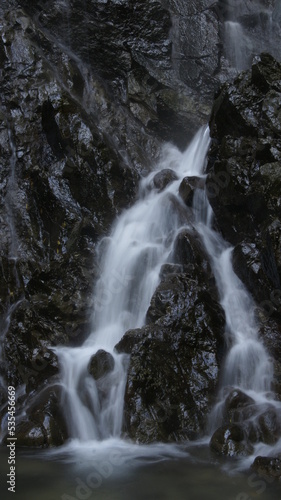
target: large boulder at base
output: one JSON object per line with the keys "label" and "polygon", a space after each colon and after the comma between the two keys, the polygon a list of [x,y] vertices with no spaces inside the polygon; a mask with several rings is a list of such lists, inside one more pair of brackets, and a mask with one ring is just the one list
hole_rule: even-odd
{"label": "large boulder at base", "polygon": [[162,274],[162,280],[152,298],[148,316],[149,324],[143,328],[127,332],[116,347],[118,351],[130,353],[130,360],[125,398],[124,434],[135,440],[146,443],[158,441],[177,441],[196,438],[204,432],[207,416],[213,404],[217,386],[219,370],[224,348],[223,333],[224,315],[215,295],[211,294],[207,286],[198,276],[195,271],[190,270],[189,274],[175,272]]}

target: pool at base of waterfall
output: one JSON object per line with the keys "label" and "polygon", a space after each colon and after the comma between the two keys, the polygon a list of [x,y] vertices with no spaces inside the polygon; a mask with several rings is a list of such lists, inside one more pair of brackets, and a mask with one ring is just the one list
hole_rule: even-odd
{"label": "pool at base of waterfall", "polygon": [[[59,459],[56,455],[59,451],[30,451],[18,450],[16,461],[16,489],[15,498],[22,500],[140,500],[218,500],[246,500],[257,498],[264,500],[276,500],[280,498],[280,484],[264,477],[259,477],[256,472],[249,470],[244,473],[231,471],[235,461],[223,461],[212,455],[207,444],[188,446],[164,445],[138,446],[116,441],[109,442],[107,447],[104,443],[99,447],[86,445],[76,449],[74,442],[66,451],[61,450]],[[5,477],[8,471],[7,452],[3,447],[0,454],[0,461],[2,474],[1,499],[8,500],[10,493],[7,489]]]}

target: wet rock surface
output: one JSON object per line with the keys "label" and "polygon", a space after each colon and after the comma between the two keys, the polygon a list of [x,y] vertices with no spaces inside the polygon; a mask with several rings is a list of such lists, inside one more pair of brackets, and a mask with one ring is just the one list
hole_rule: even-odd
{"label": "wet rock surface", "polygon": [[61,407],[61,394],[59,388],[54,385],[52,388],[45,388],[33,398],[30,395],[30,405],[26,415],[18,422],[17,429],[17,445],[21,447],[43,448],[59,446],[63,444],[68,437],[68,433],[66,424]]}
{"label": "wet rock surface", "polygon": [[109,353],[103,350],[99,350],[91,359],[89,365],[88,370],[91,375],[97,380],[111,372],[114,368],[115,363],[114,360],[113,356]]}
{"label": "wet rock surface", "polygon": [[227,426],[224,426],[217,429],[213,435],[210,444],[211,451],[212,450],[220,455],[231,457],[247,456],[254,450],[245,439],[243,427],[235,424]]}
{"label": "wet rock surface", "polygon": [[202,191],[205,187],[205,180],[199,177],[193,177],[189,176],[191,177],[185,177],[182,181],[179,188],[179,193],[182,199],[185,203],[188,206],[192,206],[193,202],[194,194],[196,189],[202,189]]}
{"label": "wet rock surface", "polygon": [[139,442],[172,441],[195,439],[203,432],[206,421],[206,417],[212,406],[217,384],[219,369],[224,347],[223,334],[224,316],[221,307],[197,273],[196,268],[185,274],[173,271],[172,266],[169,273],[166,269],[161,282],[154,294],[147,315],[148,325],[141,329],[127,332],[116,347],[119,352],[131,352],[125,400],[125,420],[124,433]]}
{"label": "wet rock surface", "polygon": [[251,468],[258,473],[260,477],[268,478],[272,480],[273,479],[280,482],[281,474],[281,458],[275,457],[266,457],[258,456],[255,460]]}
{"label": "wet rock surface", "polygon": [[153,184],[156,189],[160,192],[164,190],[166,186],[167,186],[178,178],[176,173],[172,170],[168,169],[164,169],[155,175],[153,179]]}
{"label": "wet rock surface", "polygon": [[[31,3],[25,0],[20,1],[25,10],[36,22],[39,28],[45,33],[49,33],[78,58],[78,63],[84,61],[100,83],[104,82],[116,100],[130,110],[137,123],[162,140],[172,140],[180,145],[185,146],[189,137],[194,133],[193,121],[196,128],[207,119],[211,98],[211,88],[214,88],[216,80],[212,75],[217,65],[218,56],[216,46],[218,41],[217,16],[212,10],[210,1],[205,2],[205,12],[201,14],[201,2],[193,2],[193,12],[196,26],[193,21],[193,36],[188,27],[183,28],[186,21],[181,24],[183,31],[179,39],[174,25],[186,12],[185,5],[177,5],[173,2],[128,0],[103,2],[98,0],[82,3],[77,0],[63,3],[58,1]],[[204,49],[205,55],[199,56],[199,52],[202,48],[202,36],[201,45],[193,46],[194,33],[201,27],[204,31],[204,35],[209,38],[210,56],[208,47]],[[181,65],[181,59],[186,60],[187,55],[181,53],[181,48],[186,46],[186,34],[190,36],[187,46],[192,48],[188,63],[193,66],[193,79],[188,78],[188,71],[184,70],[185,62]],[[198,85],[198,77],[199,71],[205,85],[204,91],[194,92]],[[78,72],[75,82],[77,89],[81,91],[81,77]],[[128,151],[130,139],[137,145],[132,136],[124,145]],[[120,107],[117,120],[126,112]],[[129,135],[136,135],[135,131],[126,121],[131,130]],[[198,65],[196,58],[197,53],[200,60]],[[179,53],[173,52],[176,45]],[[128,131],[124,129],[126,136]]]}

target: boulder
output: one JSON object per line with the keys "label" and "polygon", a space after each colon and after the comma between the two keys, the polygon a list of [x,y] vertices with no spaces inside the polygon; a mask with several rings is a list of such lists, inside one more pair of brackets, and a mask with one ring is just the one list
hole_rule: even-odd
{"label": "boulder", "polygon": [[88,368],[89,373],[97,380],[105,376],[109,373],[114,369],[115,362],[113,356],[109,353],[101,349],[91,357]]}
{"label": "boulder", "polygon": [[266,479],[270,479],[280,481],[281,475],[281,458],[275,457],[265,457],[259,456],[255,458],[255,459],[252,465],[251,464],[251,469],[258,473],[258,475]]}
{"label": "boulder", "polygon": [[185,203],[188,206],[192,207],[193,203],[193,199],[195,190],[198,189],[204,189],[205,185],[205,181],[203,178],[197,177],[193,176],[195,177],[185,177],[182,181],[179,188],[179,193],[182,199]]}
{"label": "boulder", "polygon": [[211,449],[218,454],[229,457],[238,457],[250,455],[253,451],[253,448],[245,441],[244,437],[243,427],[236,424],[227,426],[223,426],[216,430],[211,439],[210,444]]}
{"label": "boulder", "polygon": [[163,191],[167,186],[179,178],[178,177],[177,175],[173,170],[169,169],[164,169],[159,172],[154,176],[153,181],[154,186],[158,191],[159,192]]}
{"label": "boulder", "polygon": [[250,418],[255,414],[257,410],[255,406],[255,401],[250,397],[238,389],[233,389],[228,395],[225,400],[224,404],[223,413],[223,420],[225,424],[233,423],[242,425],[246,420]]}
{"label": "boulder", "polygon": [[62,414],[62,410],[60,406],[60,401],[61,395],[59,390],[55,386],[52,388],[45,388],[33,402],[29,400],[30,405],[27,409],[26,416],[18,420],[17,425],[17,445],[23,447],[45,448],[62,445],[68,437],[68,433],[65,420]]}
{"label": "boulder", "polygon": [[120,352],[130,353],[130,359],[125,399],[124,433],[132,439],[146,443],[158,441],[168,441],[194,439],[203,433],[206,423],[206,417],[212,406],[217,386],[219,368],[224,347],[223,335],[224,317],[221,307],[193,270],[189,275],[181,273],[164,274],[162,281],[153,295],[147,317],[148,325],[140,329],[127,332],[115,348]]}
{"label": "boulder", "polygon": [[177,263],[182,265],[185,271],[192,270],[196,267],[196,272],[202,275],[203,280],[207,279],[212,287],[214,284],[214,292],[216,295],[214,278],[207,253],[199,236],[193,229],[182,229],[179,233],[175,240],[171,257],[172,260]]}
{"label": "boulder", "polygon": [[260,435],[260,441],[264,442],[264,443],[272,445],[276,443],[279,439],[281,435],[281,421],[280,416],[277,410],[273,407],[266,410],[259,416],[258,420],[258,424]]}

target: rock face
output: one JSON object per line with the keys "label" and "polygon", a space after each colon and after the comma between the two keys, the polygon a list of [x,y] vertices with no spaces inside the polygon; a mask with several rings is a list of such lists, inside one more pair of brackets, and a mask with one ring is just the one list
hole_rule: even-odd
{"label": "rock face", "polygon": [[[21,388],[18,411],[25,407],[26,416],[21,424],[21,444],[36,446],[59,444],[66,438],[65,423],[58,413],[59,397],[56,391],[58,364],[52,347],[65,344],[80,345],[90,330],[93,305],[93,284],[99,274],[96,252],[97,242],[108,233],[113,219],[135,199],[140,174],[146,174],[159,156],[162,142],[167,140],[184,149],[196,129],[208,120],[214,91],[220,81],[228,78],[231,69],[224,47],[224,23],[230,15],[228,2],[208,0],[94,0],[90,2],[74,0],[29,1],[25,0],[1,0],[0,23],[0,139],[1,171],[0,217],[1,223],[0,246],[1,384]],[[193,234],[180,234],[175,248],[172,265],[163,270],[161,283],[153,298],[144,331],[126,334],[120,349],[132,349],[132,362],[126,402],[128,434],[140,440],[176,439],[200,432],[214,393],[223,346],[222,337],[223,320],[207,258]],[[280,259],[277,255],[279,219],[272,215],[278,208],[279,115],[277,108],[280,82],[257,63],[252,78],[257,96],[256,109],[261,109],[257,99],[267,93],[263,103],[264,120],[273,141],[266,139],[267,128],[257,141],[257,161],[261,162],[259,196],[251,195],[248,205],[254,213],[243,220],[243,230],[248,228],[252,216],[260,225],[264,207],[264,196],[268,197],[268,232],[261,228],[259,239],[264,246],[263,254],[253,241],[235,240],[237,259],[249,264],[241,266],[241,272],[254,288],[257,279],[265,282],[260,300],[270,302],[270,322],[264,324],[264,334],[275,356],[280,346],[279,336],[275,335],[277,326]],[[235,136],[246,130],[248,134],[239,150],[239,155],[251,143],[256,125],[241,107],[235,113],[235,101],[226,119],[229,134],[234,116],[238,115]],[[260,26],[251,24],[255,8],[250,0],[241,14],[245,28],[257,35]],[[138,379],[137,361],[142,359],[147,375],[142,373],[150,395],[155,390],[155,396],[147,400]],[[182,186],[183,199],[191,205],[195,179]],[[36,408],[37,394],[48,387],[55,394]],[[154,421],[147,438],[144,425],[138,430],[136,422],[147,415]],[[167,368],[162,375],[156,373],[158,349]],[[167,403],[168,418],[156,420],[156,413],[161,411]],[[281,367],[276,360],[277,385],[281,385]],[[258,9],[273,7],[273,1],[259,3]],[[234,204],[238,222],[240,211],[238,197]],[[160,190],[169,177],[156,180]],[[173,365],[169,368],[169,348],[173,353]],[[179,389],[175,396],[172,384]],[[144,403],[139,408],[137,397]],[[222,202],[222,211],[229,204]],[[200,270],[193,269],[200,262]]]}
{"label": "rock face", "polygon": [[[190,62],[193,66],[193,88],[187,76],[188,71],[182,69],[187,64],[181,64],[181,60],[185,61],[187,55],[181,53],[182,46],[186,46],[186,34],[182,32],[180,42],[174,39],[179,29],[172,25],[182,16],[189,16],[191,10],[186,8],[185,3],[153,1],[133,0],[82,2],[78,0],[60,2],[54,0],[45,3],[20,0],[27,13],[32,16],[40,30],[56,38],[61,46],[67,46],[67,53],[74,58],[78,67],[85,62],[96,85],[103,87],[99,102],[95,103],[97,113],[103,113],[103,118],[98,120],[110,135],[117,134],[120,145],[133,155],[133,149],[140,150],[144,145],[140,135],[136,141],[136,131],[141,126],[146,128],[148,134],[166,140],[171,140],[182,146],[186,145],[189,137],[193,135],[196,128],[207,119],[211,100],[211,95],[216,79],[212,76],[217,66],[218,21],[210,0],[204,2],[205,12],[201,14],[201,1],[192,1],[192,12],[197,23],[193,27],[194,32],[201,27],[204,31],[204,36],[210,40],[211,56],[205,48],[201,58],[202,43],[192,48]],[[192,89],[198,86],[198,69],[205,79],[205,90],[196,94]],[[135,127],[130,118],[126,117],[128,109],[135,118]],[[77,84],[81,93],[83,85],[78,73]],[[123,137],[116,130],[117,123],[123,130]],[[115,108],[112,98],[112,94],[119,104]],[[199,65],[193,60],[200,56],[201,61]],[[195,37],[192,34],[187,47],[192,46],[191,40]],[[112,124],[108,119],[108,113],[112,113]],[[108,110],[106,103],[107,97],[111,102]],[[176,46],[179,53],[174,53]],[[185,32],[190,33],[188,26]],[[105,95],[109,91],[110,95]]]}
{"label": "rock face", "polygon": [[183,261],[185,273],[180,273],[177,266],[164,266],[161,282],[153,295],[147,315],[147,324],[144,328],[127,332],[116,347],[119,352],[131,353],[125,397],[125,433],[139,442],[171,441],[196,438],[203,432],[207,416],[213,404],[218,378],[219,367],[224,347],[223,336],[224,316],[216,296],[216,291],[210,286],[209,271],[199,266],[190,265],[196,257],[202,261],[205,256],[201,255],[195,242],[191,253],[187,253]]}
{"label": "rock face", "polygon": [[281,92],[281,65],[268,54],[263,54],[256,58],[250,71],[240,75],[232,84],[225,84],[216,97],[210,123],[211,133],[213,140],[209,160],[207,183],[207,193],[215,214],[217,223],[227,241],[234,245],[233,260],[235,271],[252,294],[257,304],[257,313],[262,337],[269,351],[275,360],[276,370],[276,388],[280,395],[281,303],[281,250],[280,240],[281,214],[280,210],[281,130],[279,121]]}

